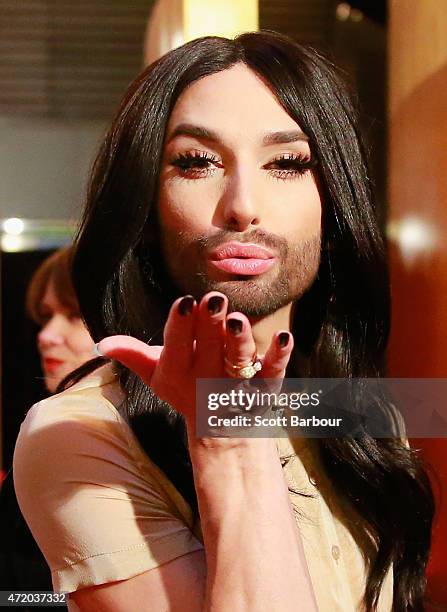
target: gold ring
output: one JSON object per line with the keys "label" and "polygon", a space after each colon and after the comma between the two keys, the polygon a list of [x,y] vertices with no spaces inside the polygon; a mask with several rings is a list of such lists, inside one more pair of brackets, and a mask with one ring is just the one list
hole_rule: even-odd
{"label": "gold ring", "polygon": [[258,358],[256,352],[255,352],[251,360],[247,363],[239,364],[235,364],[231,362],[225,357],[224,360],[225,368],[225,372],[230,376],[236,378],[240,378],[249,379],[255,376],[262,368],[262,363]]}

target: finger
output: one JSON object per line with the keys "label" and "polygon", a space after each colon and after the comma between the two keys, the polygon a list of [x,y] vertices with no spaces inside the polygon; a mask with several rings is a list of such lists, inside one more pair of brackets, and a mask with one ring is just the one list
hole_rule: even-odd
{"label": "finger", "polygon": [[98,353],[105,357],[113,359],[121,363],[135,373],[149,386],[153,373],[158,362],[163,349],[161,346],[151,346],[141,341],[130,336],[120,335],[116,335],[105,338],[99,342],[96,349]]}
{"label": "finger", "polygon": [[228,299],[224,294],[217,292],[209,292],[202,299],[198,307],[196,323],[196,351],[195,360],[197,371],[201,377],[219,377],[222,375],[225,335],[225,320],[228,304]]}
{"label": "finger", "polygon": [[177,299],[171,307],[167,321],[164,330],[164,350],[160,360],[160,367],[163,371],[164,375],[169,376],[175,366],[176,376],[181,372],[186,372],[191,368],[194,348],[194,339],[197,305],[193,297],[189,295]]}
{"label": "finger", "polygon": [[279,331],[275,333],[271,343],[263,359],[263,364],[260,376],[264,378],[280,378],[284,377],[286,368],[290,358],[293,349],[294,343],[292,334],[287,331]]}
{"label": "finger", "polygon": [[[226,345],[225,356],[228,363],[236,366],[242,366],[250,363],[255,355],[256,347],[250,323],[247,317],[241,313],[237,312],[228,316],[226,322]],[[235,370],[233,376],[238,376]]]}

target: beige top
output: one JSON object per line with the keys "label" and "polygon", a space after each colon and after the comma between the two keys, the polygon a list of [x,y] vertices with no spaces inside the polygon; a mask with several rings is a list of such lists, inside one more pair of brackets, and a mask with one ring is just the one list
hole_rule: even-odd
{"label": "beige top", "polygon": [[[49,398],[33,406],[22,424],[14,455],[14,477],[18,501],[31,530],[51,569],[54,590],[72,592],[80,588],[129,578],[203,547],[200,525],[193,525],[192,509],[163,473],[144,453],[131,429],[116,408],[120,404],[121,392],[110,365],[106,365],[61,394]],[[349,612],[362,610],[361,601],[365,585],[365,560],[374,548],[358,527],[361,523],[354,511],[338,500],[331,484],[325,477],[310,443],[302,439],[277,438],[277,444],[287,484],[312,497],[290,494],[320,612]],[[378,608],[378,612],[389,612],[392,608],[393,575],[391,567],[383,585]],[[76,610],[74,603],[70,602],[69,609]]]}

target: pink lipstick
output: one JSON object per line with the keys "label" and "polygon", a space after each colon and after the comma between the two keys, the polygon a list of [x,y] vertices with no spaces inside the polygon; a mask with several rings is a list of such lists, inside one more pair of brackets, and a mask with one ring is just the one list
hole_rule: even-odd
{"label": "pink lipstick", "polygon": [[258,275],[263,273],[270,269],[274,264],[276,259],[272,252],[265,248],[252,243],[227,242],[221,245],[212,251],[210,258],[211,264],[215,267],[227,273],[238,275]]}

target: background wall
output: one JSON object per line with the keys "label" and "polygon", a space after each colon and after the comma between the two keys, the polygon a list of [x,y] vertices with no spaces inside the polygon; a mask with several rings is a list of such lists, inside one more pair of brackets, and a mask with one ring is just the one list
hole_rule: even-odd
{"label": "background wall", "polygon": [[38,218],[77,218],[83,200],[87,174],[99,140],[128,84],[142,68],[142,51],[146,22],[152,6],[152,0],[20,0],[0,0],[0,217],[19,216]]}
{"label": "background wall", "polygon": [[[392,276],[393,302],[392,331],[389,354],[390,375],[397,377],[447,377],[447,369],[447,173],[447,3],[436,0],[390,0],[390,96],[389,101],[390,131],[389,204],[390,256]],[[428,597],[433,607],[427,602],[427,610],[447,610],[447,560],[446,556],[447,530],[447,440],[440,438],[410,440],[411,444],[431,468],[432,480],[437,500],[437,514],[433,531],[433,544],[428,573]]]}
{"label": "background wall", "polygon": [[84,197],[87,177],[93,156],[105,127],[103,121],[18,117],[5,117],[0,117],[0,200],[1,204],[0,217],[11,217],[71,219],[78,217]]}

